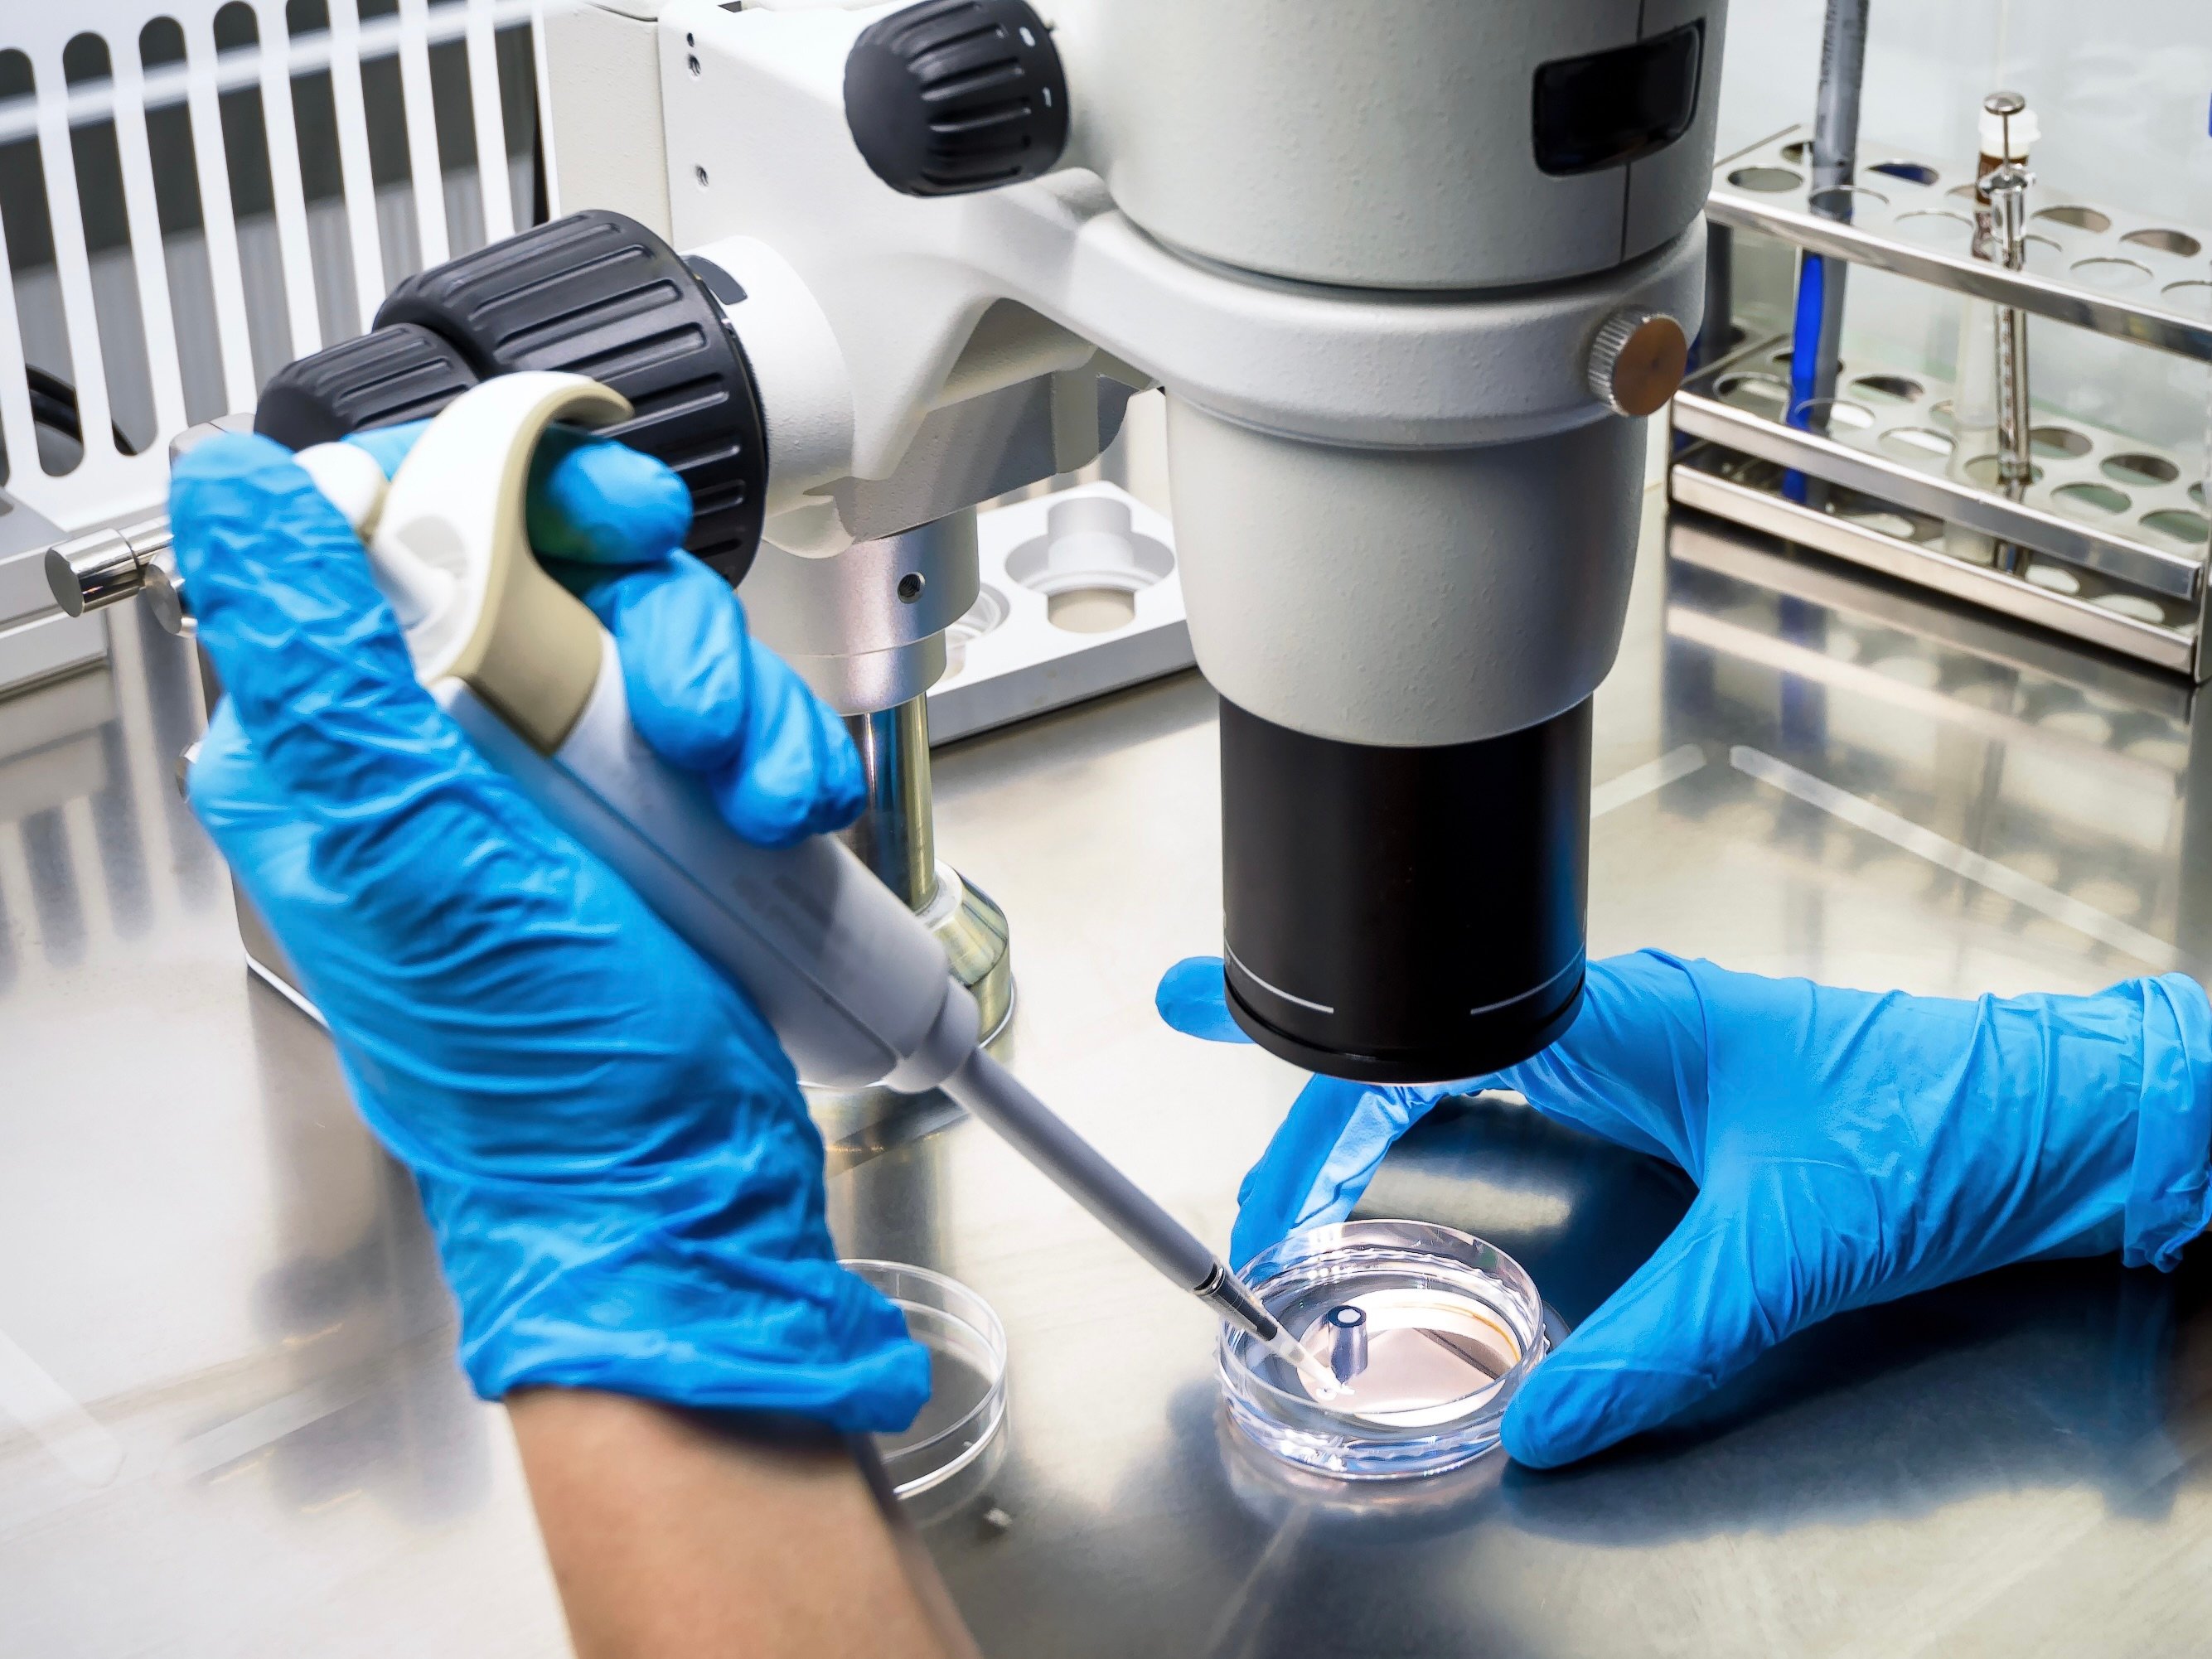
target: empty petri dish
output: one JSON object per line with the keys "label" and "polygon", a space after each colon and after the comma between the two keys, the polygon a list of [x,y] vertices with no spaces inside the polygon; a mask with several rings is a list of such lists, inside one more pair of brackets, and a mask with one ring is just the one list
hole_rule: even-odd
{"label": "empty petri dish", "polygon": [[1313,1228],[1295,1234],[1248,1263],[1243,1275],[1273,1314],[1337,1376],[1335,1390],[1299,1374],[1244,1333],[1224,1328],[1218,1346],[1218,1367],[1231,1421],[1252,1443],[1290,1464],[1344,1480],[1394,1479],[1433,1474],[1463,1465],[1495,1446],[1506,1407],[1560,1333],[1524,1270],[1492,1244],[1452,1228],[1414,1221],[1365,1220]]}
{"label": "empty petri dish", "polygon": [[932,1490],[976,1462],[997,1434],[1004,1419],[1007,1344],[1003,1326],[990,1306],[973,1291],[949,1277],[911,1265],[880,1260],[847,1260],[841,1264],[884,1294],[903,1315],[910,1334],[930,1354],[931,1395],[913,1423],[904,1431],[875,1437],[876,1445],[896,1496],[905,1499]]}

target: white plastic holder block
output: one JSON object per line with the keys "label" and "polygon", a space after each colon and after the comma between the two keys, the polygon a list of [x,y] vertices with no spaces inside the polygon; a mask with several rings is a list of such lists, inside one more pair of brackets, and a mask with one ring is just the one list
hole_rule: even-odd
{"label": "white plastic holder block", "polygon": [[1111,483],[1090,483],[985,512],[977,520],[981,588],[976,604],[948,633],[948,672],[928,694],[932,745],[951,741],[1194,666],[1170,521]]}

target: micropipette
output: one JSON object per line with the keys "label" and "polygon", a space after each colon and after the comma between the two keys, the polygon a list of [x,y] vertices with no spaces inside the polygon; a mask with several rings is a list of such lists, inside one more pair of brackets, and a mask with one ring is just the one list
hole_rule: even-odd
{"label": "micropipette", "polygon": [[526,540],[525,497],[531,453],[550,422],[603,427],[631,413],[619,394],[582,376],[526,371],[483,381],[437,416],[388,483],[364,450],[338,443],[303,449],[298,460],[364,538],[374,575],[404,629],[418,678],[489,761],[544,812],[623,877],[682,938],[748,993],[807,1083],[845,1089],[882,1084],[910,1093],[937,1086],[986,1123],[1156,1268],[1331,1391],[1336,1382],[1213,1252],[1073,1131],[981,1047],[978,1010],[926,927],[842,845],[823,836],[779,850],[748,844],[726,826],[699,780],[664,761],[633,729],[615,642],[588,610],[538,566]]}

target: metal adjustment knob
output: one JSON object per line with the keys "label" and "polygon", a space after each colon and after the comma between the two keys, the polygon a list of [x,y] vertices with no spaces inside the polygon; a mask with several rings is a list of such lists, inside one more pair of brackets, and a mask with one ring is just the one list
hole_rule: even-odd
{"label": "metal adjustment knob", "polygon": [[1585,376],[1594,394],[1615,413],[1632,417],[1649,416],[1664,406],[1680,385],[1687,368],[1688,340],[1680,324],[1672,316],[1640,308],[1625,308],[1608,316],[1600,327],[1589,349]]}
{"label": "metal adjustment knob", "polygon": [[869,167],[891,188],[910,196],[939,197],[985,190],[1041,176],[1057,164],[1068,133],[1066,81],[1048,27],[1025,0],[923,0],[872,23],[855,40],[847,61],[843,91],[848,127]]}
{"label": "metal adjustment knob", "polygon": [[[170,633],[184,633],[190,617],[172,550],[172,534],[166,514],[156,514],[142,520],[91,532],[53,545],[44,556],[44,574],[55,601],[66,614],[75,617],[144,592],[158,624]],[[247,430],[244,416],[227,416],[189,428],[172,440],[168,451],[171,465],[199,443],[222,432]]]}

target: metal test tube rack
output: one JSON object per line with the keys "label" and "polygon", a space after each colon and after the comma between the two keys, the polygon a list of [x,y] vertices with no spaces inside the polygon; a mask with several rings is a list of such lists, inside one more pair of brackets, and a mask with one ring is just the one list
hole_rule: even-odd
{"label": "metal test tube rack", "polygon": [[[1953,449],[1968,439],[1948,422],[1953,389],[1936,375],[1852,362],[1822,419],[1805,420],[1793,395],[1789,338],[1754,339],[1698,369],[1674,402],[1674,428],[1686,438],[1669,471],[1673,500],[2202,681],[2212,678],[2204,638],[2208,512],[2203,462],[2071,417],[2033,425],[2018,406],[1999,413],[2030,433],[2028,469],[2006,468],[1998,448],[1953,467]],[[1792,127],[1719,162],[1707,212],[1716,230],[1762,232],[1824,259],[1869,265],[1990,302],[2019,330],[2029,314],[2202,362],[2212,362],[2212,228],[2177,225],[2015,179],[1989,210],[2023,217],[2012,258],[1976,252],[1976,165],[1863,145],[1854,185],[1822,186],[1809,135]],[[1959,556],[1947,544],[1955,526],[1996,544],[1992,564]],[[2074,486],[2091,485],[2123,504],[2106,514],[2086,512]],[[1708,339],[1729,337],[1729,319],[1708,319]],[[1788,486],[1793,476],[1833,487],[1816,493]]]}

